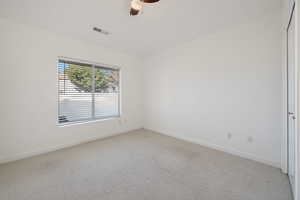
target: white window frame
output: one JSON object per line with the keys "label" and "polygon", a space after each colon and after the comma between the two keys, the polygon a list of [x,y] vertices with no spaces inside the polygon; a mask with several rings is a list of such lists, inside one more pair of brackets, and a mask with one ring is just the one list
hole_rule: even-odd
{"label": "white window frame", "polygon": [[[65,126],[77,124],[81,124],[94,122],[108,120],[117,119],[121,118],[122,112],[121,113],[122,107],[121,98],[122,86],[121,88],[122,78],[121,67],[113,65],[105,64],[97,62],[93,62],[85,60],[80,59],[76,59],[62,56],[58,56],[57,62],[56,64],[57,74],[56,72],[57,78],[57,91],[56,89],[57,95],[57,107],[58,105],[57,113],[57,117],[56,122],[58,126]],[[105,68],[110,69],[117,70],[119,71],[119,75],[118,102],[118,115],[112,116],[99,117],[95,117],[95,111],[94,106],[95,106],[93,102],[92,105],[92,116],[91,118],[75,120],[70,122],[60,123],[59,124],[60,105],[59,84],[58,67],[57,67],[59,62],[62,62],[60,61],[73,62],[79,64],[91,65],[93,74],[93,77],[94,77],[95,67]],[[92,84],[93,90],[92,101],[94,102],[94,84]],[[94,78],[93,78],[93,82],[94,82]]]}

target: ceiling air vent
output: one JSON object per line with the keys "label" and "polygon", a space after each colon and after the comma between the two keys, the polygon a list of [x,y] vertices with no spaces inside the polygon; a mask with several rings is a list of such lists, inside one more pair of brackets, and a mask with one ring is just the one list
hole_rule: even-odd
{"label": "ceiling air vent", "polygon": [[93,30],[94,31],[98,32],[105,35],[109,35],[110,33],[107,31],[97,27],[94,27]]}

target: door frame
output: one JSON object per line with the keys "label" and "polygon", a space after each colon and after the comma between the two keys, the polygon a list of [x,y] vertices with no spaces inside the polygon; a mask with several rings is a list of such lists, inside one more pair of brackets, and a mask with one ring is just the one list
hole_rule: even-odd
{"label": "door frame", "polygon": [[299,191],[299,186],[300,176],[298,167],[299,160],[298,156],[300,155],[299,153],[300,147],[299,148],[300,140],[299,142],[300,137],[298,137],[298,129],[300,122],[298,115],[299,114],[298,103],[300,103],[298,96],[299,93],[298,88],[299,81],[298,58],[297,59],[298,53],[298,47],[297,49],[298,39],[297,35],[298,33],[298,8],[297,10],[298,3],[295,3],[299,0],[294,1],[291,9],[288,14],[288,24],[286,28],[284,37],[285,47],[286,48],[284,53],[285,55],[285,65],[283,77],[285,87],[284,88],[284,96],[285,94],[284,103],[284,131],[282,151],[282,157],[281,168],[283,173],[288,173],[288,167],[289,169],[288,163],[289,158],[288,151],[289,147],[288,140],[288,133],[289,129],[288,122],[288,104],[289,99],[288,94],[289,96],[288,89],[288,79],[289,81],[288,72],[288,68],[289,62],[288,58],[289,52],[289,48],[288,44],[289,38],[288,33],[292,20],[295,20],[295,60],[295,115],[296,119],[295,124],[295,172],[294,199],[296,200],[300,200]]}
{"label": "door frame", "polygon": [[[290,184],[292,186],[291,181],[290,183],[289,168],[290,168],[289,164],[289,149],[290,145],[289,140],[289,128],[290,130],[289,123],[290,118],[289,113],[289,30],[292,20],[295,20],[295,15],[294,17],[295,11],[295,3],[294,1],[291,12],[289,14],[289,19],[288,24],[286,30],[286,113],[286,142],[286,171],[288,175]],[[295,99],[295,112],[294,114],[296,118],[295,125],[295,142],[295,158],[294,162],[295,166],[295,179],[293,195],[295,195],[296,191],[296,180],[297,168],[296,170],[297,162],[297,158],[296,160],[297,154],[297,118],[298,120],[297,113],[298,109],[297,108],[297,99],[298,101],[297,94],[297,82],[298,84],[297,77],[297,70],[295,66],[294,76],[294,80],[295,86],[294,85],[295,95],[294,93]]]}
{"label": "door frame", "polygon": [[300,162],[300,137],[298,136],[300,124],[299,113],[300,113],[299,108],[300,103],[300,99],[298,94],[300,94],[300,86],[297,86],[300,84],[299,80],[300,74],[299,64],[300,50],[300,42],[299,38],[300,32],[300,15],[299,11],[300,9],[299,4],[300,0],[293,0],[292,10],[289,6],[288,12],[286,16],[289,22],[284,21],[284,26],[288,24],[285,31],[284,38],[284,47],[287,48],[283,51],[285,59],[283,61],[283,66],[285,66],[283,70],[283,85],[284,83],[283,92],[284,96],[283,103],[284,107],[283,108],[284,113],[283,118],[284,124],[283,122],[284,131],[281,150],[282,150],[281,168],[283,173],[287,173],[287,167],[288,157],[287,153],[288,146],[287,141],[288,143],[287,136],[288,132],[287,119],[287,99],[287,94],[288,96],[287,89],[287,78],[288,56],[287,58],[288,52],[288,47],[287,43],[288,39],[287,35],[291,22],[292,17],[294,14],[295,26],[295,96],[296,100],[295,105],[295,115],[296,119],[295,130],[295,149],[296,147],[295,154],[295,183],[294,200],[300,200],[300,168],[299,170],[300,165],[299,160]]}

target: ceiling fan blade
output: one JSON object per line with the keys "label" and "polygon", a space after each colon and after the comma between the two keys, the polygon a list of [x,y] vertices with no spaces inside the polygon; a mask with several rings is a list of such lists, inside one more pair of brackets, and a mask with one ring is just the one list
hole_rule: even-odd
{"label": "ceiling fan blade", "polygon": [[142,2],[147,3],[154,3],[159,1],[161,0],[141,0]]}
{"label": "ceiling fan blade", "polygon": [[132,8],[130,10],[130,14],[131,16],[138,15],[139,11],[140,10],[136,10]]}

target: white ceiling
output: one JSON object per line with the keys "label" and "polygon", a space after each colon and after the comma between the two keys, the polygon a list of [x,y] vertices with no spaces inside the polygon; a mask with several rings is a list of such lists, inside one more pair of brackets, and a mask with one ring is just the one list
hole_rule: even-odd
{"label": "white ceiling", "polygon": [[[281,0],[162,0],[158,3],[145,6],[142,15],[133,17],[129,15],[129,8],[130,0],[0,0],[0,17],[9,18],[19,22],[33,25],[53,31],[63,33],[75,38],[79,38],[121,51],[125,51],[129,54],[137,54],[143,56],[148,55],[165,48],[168,48],[182,42],[188,41],[200,35],[217,31],[225,27],[244,22],[272,12],[279,11],[281,4]],[[91,31],[94,26],[107,30],[112,33],[108,36]]]}

